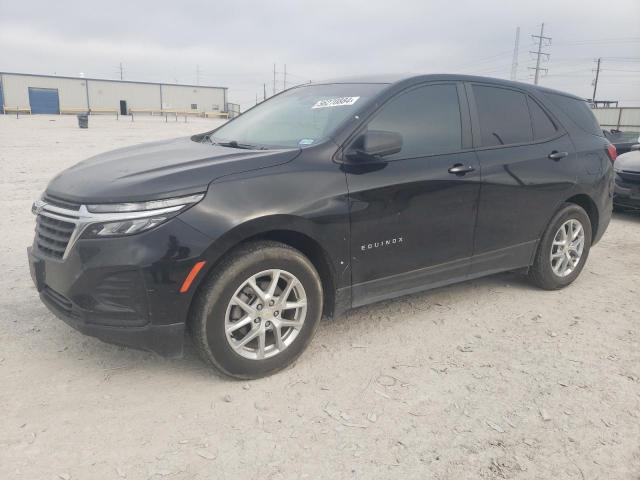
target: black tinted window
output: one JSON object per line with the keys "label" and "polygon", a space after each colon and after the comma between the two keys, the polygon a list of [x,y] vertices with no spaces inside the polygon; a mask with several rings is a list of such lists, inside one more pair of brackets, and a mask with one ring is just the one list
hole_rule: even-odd
{"label": "black tinted window", "polygon": [[479,116],[482,146],[492,146],[527,142],[531,140],[531,123],[525,95],[512,90],[474,85],[473,90]]}
{"label": "black tinted window", "polygon": [[418,88],[402,94],[394,98],[384,105],[380,111],[368,125],[368,130],[380,130],[401,133],[403,140],[402,150],[398,153],[384,158],[389,159],[412,158],[427,155],[444,153],[461,150],[461,122],[457,90],[455,85],[431,85]]}
{"label": "black tinted window", "polygon": [[546,94],[552,101],[556,105],[580,128],[588,133],[599,136],[603,136],[603,133],[599,124],[586,101],[581,100],[556,94]]}
{"label": "black tinted window", "polygon": [[554,136],[557,131],[556,126],[546,113],[537,102],[530,98],[528,98],[529,108],[531,115],[533,126],[534,138],[537,140]]}

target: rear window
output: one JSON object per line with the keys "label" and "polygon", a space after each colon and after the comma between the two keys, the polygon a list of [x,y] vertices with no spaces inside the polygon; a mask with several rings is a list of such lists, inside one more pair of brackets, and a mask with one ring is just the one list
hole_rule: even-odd
{"label": "rear window", "polygon": [[594,135],[603,136],[602,130],[591,109],[586,101],[564,96],[562,95],[547,93],[546,96],[557,106],[581,129],[586,132]]}
{"label": "rear window", "polygon": [[524,94],[513,90],[499,88],[474,85],[473,90],[479,116],[482,146],[494,146],[523,143],[531,141],[532,133],[531,121],[526,98]]}

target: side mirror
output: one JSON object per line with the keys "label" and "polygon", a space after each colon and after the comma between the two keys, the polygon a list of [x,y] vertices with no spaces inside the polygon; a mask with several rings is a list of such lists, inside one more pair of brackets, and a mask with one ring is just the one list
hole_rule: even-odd
{"label": "side mirror", "polygon": [[631,151],[640,151],[640,144],[635,144],[631,146]]}
{"label": "side mirror", "polygon": [[396,132],[383,131],[377,130],[369,130],[359,137],[346,154],[347,158],[358,161],[359,160],[371,161],[400,152],[402,148],[403,142],[402,135]]}

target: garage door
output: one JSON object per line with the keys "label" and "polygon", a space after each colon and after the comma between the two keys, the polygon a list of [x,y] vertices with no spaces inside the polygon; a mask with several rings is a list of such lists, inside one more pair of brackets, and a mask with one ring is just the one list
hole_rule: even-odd
{"label": "garage door", "polygon": [[49,89],[29,87],[29,99],[31,111],[32,114],[59,114],[59,104],[58,89]]}

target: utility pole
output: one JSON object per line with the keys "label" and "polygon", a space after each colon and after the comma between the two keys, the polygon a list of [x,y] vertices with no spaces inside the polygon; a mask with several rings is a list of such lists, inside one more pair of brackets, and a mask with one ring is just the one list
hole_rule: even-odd
{"label": "utility pole", "polygon": [[592,101],[595,105],[597,88],[598,83],[600,68],[601,62],[601,58],[598,58],[597,61],[596,74],[595,79],[593,83],[594,87],[593,92]]}
{"label": "utility pole", "polygon": [[515,43],[512,62],[511,75],[510,80],[515,81],[517,77],[518,60],[519,52],[519,47],[520,29],[519,25],[516,29]]}
{"label": "utility pole", "polygon": [[543,45],[548,47],[551,43],[552,38],[544,36],[544,23],[542,23],[539,35],[532,35],[533,40],[537,39],[538,45],[538,50],[534,52],[535,51],[530,51],[530,53],[536,55],[536,66],[528,69],[535,70],[534,79],[534,83],[536,86],[539,82],[540,72],[542,70],[546,73],[549,69],[540,67],[541,59],[544,55],[548,61],[550,54],[542,51]]}
{"label": "utility pole", "polygon": [[276,91],[276,65],[274,62],[273,71],[273,95],[275,95]]}
{"label": "utility pole", "polygon": [[286,90],[286,77],[287,75],[286,64],[284,64],[283,82],[283,90]]}
{"label": "utility pole", "polygon": [[120,61],[119,68],[120,81],[121,80],[123,80],[123,65]]}
{"label": "utility pole", "polygon": [[266,83],[263,83],[263,101],[266,100]]}

